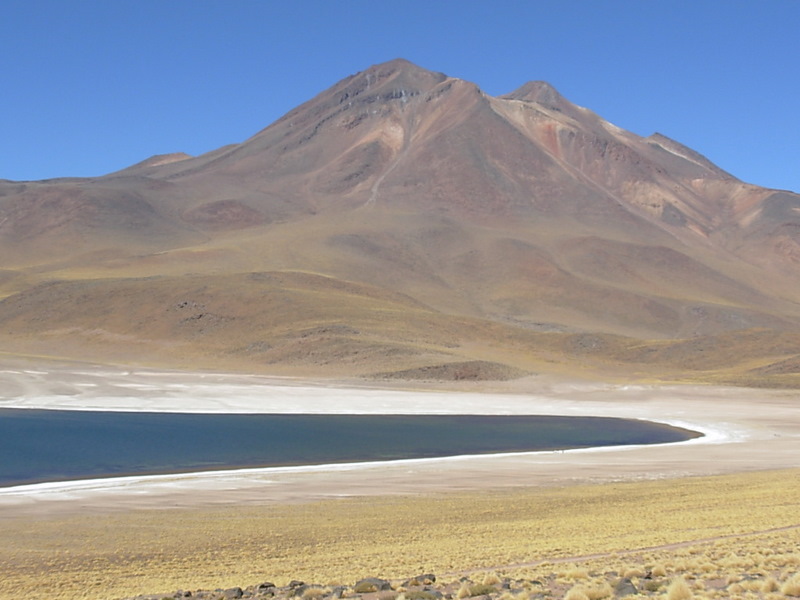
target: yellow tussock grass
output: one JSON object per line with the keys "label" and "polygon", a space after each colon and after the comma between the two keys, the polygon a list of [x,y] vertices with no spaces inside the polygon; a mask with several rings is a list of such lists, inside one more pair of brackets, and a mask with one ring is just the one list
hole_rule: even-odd
{"label": "yellow tussock grass", "polygon": [[800,597],[800,573],[796,574],[785,581],[781,587],[781,593],[786,596]]}
{"label": "yellow tussock grass", "polygon": [[672,581],[667,589],[666,596],[666,600],[692,600],[693,594],[690,587],[684,578],[680,577]]}

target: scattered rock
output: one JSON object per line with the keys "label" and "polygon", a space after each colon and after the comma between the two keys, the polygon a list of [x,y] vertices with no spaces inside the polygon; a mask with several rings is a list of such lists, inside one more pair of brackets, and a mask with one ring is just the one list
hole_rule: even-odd
{"label": "scattered rock", "polygon": [[423,586],[430,585],[436,582],[436,576],[432,574],[423,574],[414,577],[403,582],[401,585],[406,588],[411,587],[418,587]]}
{"label": "scattered rock", "polygon": [[392,590],[391,582],[380,578],[370,577],[361,580],[355,584],[353,591],[360,594],[369,593],[387,590]]}
{"label": "scattered rock", "polygon": [[638,591],[636,587],[629,578],[624,578],[619,580],[615,586],[615,597],[624,597],[638,594]]}

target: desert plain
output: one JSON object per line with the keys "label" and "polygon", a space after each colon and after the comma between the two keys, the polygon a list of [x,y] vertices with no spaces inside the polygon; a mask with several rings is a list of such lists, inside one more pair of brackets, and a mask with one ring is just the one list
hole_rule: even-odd
{"label": "desert plain", "polygon": [[[0,407],[207,412],[273,412],[405,414],[550,414],[638,418],[677,425],[703,433],[703,437],[672,444],[338,465],[234,470],[17,486],[0,490],[0,598],[32,597],[46,587],[46,598],[116,598],[192,589],[221,589],[270,581],[283,586],[293,579],[328,585],[374,576],[400,579],[428,571],[453,580],[485,571],[540,582],[551,597],[582,586],[583,593],[607,588],[615,577],[641,577],[656,564],[665,581],[652,589],[663,594],[672,575],[688,579],[696,592],[713,597],[778,597],[800,568],[800,464],[800,409],[795,391],[688,385],[623,385],[535,376],[506,382],[367,382],[363,380],[310,380],[26,361],[6,357],[0,370]],[[754,577],[772,584],[742,586]]]}

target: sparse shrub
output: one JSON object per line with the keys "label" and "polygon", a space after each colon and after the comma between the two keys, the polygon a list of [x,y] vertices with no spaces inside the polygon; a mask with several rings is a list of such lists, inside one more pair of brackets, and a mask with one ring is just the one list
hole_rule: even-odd
{"label": "sparse shrub", "polygon": [[658,564],[653,567],[651,571],[651,575],[655,577],[665,577],[667,573],[666,568],[662,564]]}
{"label": "sparse shrub", "polygon": [[764,593],[768,593],[777,591],[780,587],[777,581],[774,577],[767,577],[762,583],[760,591]]}
{"label": "sparse shrub", "polygon": [[684,578],[680,577],[672,581],[667,589],[666,596],[667,600],[691,600],[693,597],[692,591]]}
{"label": "sparse shrub", "polygon": [[800,574],[796,574],[784,582],[780,589],[781,593],[787,596],[800,597]]}
{"label": "sparse shrub", "polygon": [[321,587],[309,587],[303,591],[302,596],[302,600],[317,600],[325,596],[329,592]]}
{"label": "sparse shrub", "polygon": [[609,583],[603,581],[603,583],[584,588],[584,592],[589,600],[600,600],[611,597],[614,593],[612,588]]}
{"label": "sparse shrub", "polygon": [[637,567],[632,567],[634,568],[629,568],[621,572],[620,575],[621,577],[631,579],[644,577],[645,573],[642,569]]}
{"label": "sparse shrub", "polygon": [[713,573],[717,571],[717,567],[714,563],[706,562],[698,565],[696,568],[697,571],[707,574]]}
{"label": "sparse shrub", "polygon": [[728,586],[727,589],[728,593],[733,594],[740,594],[744,592],[744,588],[740,583],[736,582]]}
{"label": "sparse shrub", "polygon": [[581,579],[588,579],[589,575],[588,570],[573,565],[568,569],[561,574],[565,578],[574,580]]}
{"label": "sparse shrub", "polygon": [[458,600],[462,600],[471,596],[471,592],[470,587],[465,581],[460,587],[457,593],[456,592],[456,597]]}
{"label": "sparse shrub", "polygon": [[481,584],[476,584],[469,587],[469,596],[471,597],[484,595],[488,595],[497,591],[496,586],[483,583],[479,583]]}
{"label": "sparse shrub", "polygon": [[487,573],[484,578],[482,582],[484,585],[493,586],[501,584],[501,580],[496,573]]}
{"label": "sparse shrub", "polygon": [[688,570],[689,566],[687,560],[683,559],[678,559],[674,561],[673,570],[679,572],[683,572]]}
{"label": "sparse shrub", "polygon": [[586,594],[582,586],[575,586],[566,592],[563,600],[590,600]]}

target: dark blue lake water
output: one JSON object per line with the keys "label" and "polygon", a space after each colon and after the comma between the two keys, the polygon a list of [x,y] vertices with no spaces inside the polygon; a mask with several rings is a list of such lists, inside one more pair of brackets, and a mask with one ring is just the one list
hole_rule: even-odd
{"label": "dark blue lake water", "polygon": [[118,475],[187,472],[238,467],[305,465],[576,448],[601,446],[674,442],[700,436],[694,432],[655,423],[613,418],[536,416],[461,416],[212,414],[134,413],[2,409],[0,413],[0,487],[35,482],[105,477]]}

